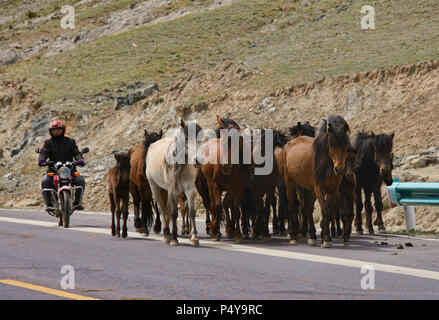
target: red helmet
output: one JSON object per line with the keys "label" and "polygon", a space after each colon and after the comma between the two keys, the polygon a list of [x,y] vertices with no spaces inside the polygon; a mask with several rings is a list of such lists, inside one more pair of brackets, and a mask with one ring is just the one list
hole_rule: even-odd
{"label": "red helmet", "polygon": [[49,133],[51,133],[51,130],[56,129],[61,129],[63,130],[63,134],[65,134],[66,128],[67,127],[63,124],[64,123],[58,120],[54,120],[56,121],[52,121],[49,128]]}

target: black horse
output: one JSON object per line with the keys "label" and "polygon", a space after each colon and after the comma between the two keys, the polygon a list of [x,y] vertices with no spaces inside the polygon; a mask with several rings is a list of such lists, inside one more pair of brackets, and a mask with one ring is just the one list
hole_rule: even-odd
{"label": "black horse", "polygon": [[385,232],[385,227],[382,218],[382,209],[383,207],[381,193],[381,186],[383,181],[389,187],[393,182],[392,176],[393,162],[393,153],[392,153],[394,133],[390,135],[384,134],[375,135],[373,132],[369,135],[364,132],[360,132],[352,138],[352,145],[357,151],[357,165],[355,170],[356,180],[356,213],[355,222],[357,234],[363,234],[361,213],[363,208],[362,194],[361,191],[364,190],[365,197],[364,206],[366,213],[366,223],[370,234],[374,233],[372,222],[372,212],[371,195],[374,195],[375,208],[377,212],[377,217],[373,224],[378,226],[379,232]]}

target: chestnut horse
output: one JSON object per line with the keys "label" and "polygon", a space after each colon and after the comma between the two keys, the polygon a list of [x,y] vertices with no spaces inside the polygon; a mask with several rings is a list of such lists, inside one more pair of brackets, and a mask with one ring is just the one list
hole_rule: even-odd
{"label": "chestnut horse", "polygon": [[[290,244],[297,244],[296,236],[298,224],[298,202],[296,194],[296,187],[300,186],[312,192],[313,196],[312,203],[318,198],[322,213],[321,227],[322,247],[327,248],[332,246],[332,240],[329,229],[329,225],[334,211],[340,182],[344,173],[347,154],[347,149],[350,144],[348,134],[349,126],[345,120],[340,116],[330,116],[327,120],[327,126],[325,133],[313,138],[305,136],[300,136],[289,141],[284,148],[285,156],[284,179],[288,204],[288,210],[290,218],[290,225],[289,229],[290,237]],[[312,224],[308,236],[308,242],[311,246],[316,244],[315,226]]]}
{"label": "chestnut horse", "polygon": [[363,206],[361,190],[364,190],[365,197],[364,204],[366,215],[366,223],[370,234],[374,233],[372,222],[372,212],[371,195],[374,194],[375,208],[377,213],[377,217],[373,224],[378,225],[378,232],[386,232],[382,218],[382,209],[383,207],[381,195],[381,186],[383,181],[389,187],[393,182],[392,176],[393,162],[393,153],[392,153],[394,133],[390,135],[384,134],[375,135],[373,132],[369,135],[363,132],[354,136],[352,144],[355,149],[357,149],[358,155],[356,173],[357,180],[356,193],[356,213],[355,222],[357,234],[363,234],[361,214]]}
{"label": "chestnut horse", "polygon": [[[198,173],[197,189],[202,197],[207,212],[209,209],[212,216],[212,220],[210,232],[215,241],[221,239],[220,227],[224,217],[221,196],[223,191],[230,192],[233,196],[233,206],[232,213],[234,221],[234,239],[238,242],[242,240],[240,225],[240,202],[245,190],[246,184],[246,180],[249,176],[249,166],[242,165],[243,138],[238,138],[239,146],[238,155],[233,155],[239,157],[239,164],[232,163],[232,153],[231,143],[227,143],[230,139],[230,136],[226,136],[210,140],[201,146],[201,150],[205,159],[204,163]],[[240,128],[230,117],[226,118],[221,118],[217,115],[217,121],[221,129],[225,129],[232,134],[237,134]],[[222,158],[227,151],[228,158],[222,159]],[[226,143],[229,150],[224,148]]]}
{"label": "chestnut horse", "polygon": [[[145,174],[145,157],[148,151],[149,146],[154,142],[162,138],[162,130],[158,133],[153,132],[149,133],[144,129],[144,141],[143,143],[129,149],[128,153],[130,156],[131,167],[130,174],[130,192],[133,199],[134,209],[134,226],[137,232],[147,235],[149,234],[149,228],[151,227],[153,220],[153,213],[152,209],[154,204],[149,184]],[[155,234],[160,233],[161,229],[160,215],[155,204],[156,216],[154,228]],[[141,219],[139,212],[141,208]]]}

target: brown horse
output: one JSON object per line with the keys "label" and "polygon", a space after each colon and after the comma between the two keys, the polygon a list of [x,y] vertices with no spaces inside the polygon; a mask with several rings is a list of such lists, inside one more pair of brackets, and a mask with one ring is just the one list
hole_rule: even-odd
{"label": "brown horse", "polygon": [[[131,160],[130,183],[130,192],[133,198],[134,210],[134,224],[136,231],[146,235],[148,235],[153,221],[153,208],[154,204],[150,187],[145,174],[145,159],[149,146],[154,142],[162,138],[162,130],[158,133],[153,132],[149,134],[146,129],[144,132],[144,141],[143,143],[131,148],[128,152]],[[160,215],[155,205],[156,215],[154,231],[157,235],[161,230],[161,226]],[[141,208],[141,219],[139,212]]]}
{"label": "brown horse", "polygon": [[[229,136],[219,138],[212,139],[202,145],[201,148],[205,161],[199,171],[196,185],[198,191],[203,198],[203,202],[212,216],[211,230],[210,231],[212,237],[216,240],[221,239],[220,227],[223,217],[223,211],[221,197],[222,191],[231,192],[233,195],[233,199],[234,237],[235,241],[241,241],[242,237],[240,227],[240,201],[245,189],[246,184],[245,180],[250,175],[247,167],[241,164],[243,145],[243,139],[239,138],[239,146],[238,155],[233,155],[239,157],[240,163],[236,164],[232,164],[232,152],[231,143],[228,144],[228,149],[225,149],[225,143],[231,140]],[[217,121],[221,129],[229,130],[228,132],[237,134],[240,128],[230,117],[226,118],[221,118],[217,115]],[[221,159],[226,150],[228,155],[228,159]]]}
{"label": "brown horse", "polygon": [[[120,223],[121,213],[123,216],[122,238],[127,237],[127,228],[126,224],[128,216],[129,193],[130,185],[129,177],[130,173],[130,156],[125,153],[116,153],[114,156],[117,162],[115,167],[110,169],[107,175],[107,180],[108,192],[112,216],[111,230],[112,236],[120,237]],[[115,214],[117,221],[117,227],[115,227]],[[122,206],[120,203],[122,200]]]}
{"label": "brown horse", "polygon": [[[304,136],[300,136],[289,141],[284,148],[285,156],[284,179],[288,204],[288,210],[290,218],[290,225],[289,229],[290,237],[290,244],[297,244],[296,235],[298,227],[298,203],[296,193],[296,186],[300,186],[312,192],[313,196],[311,203],[317,198],[321,207],[322,215],[321,225],[322,229],[322,247],[326,248],[332,246],[332,240],[329,229],[329,226],[335,206],[335,201],[338,195],[338,188],[345,170],[345,166],[347,154],[347,149],[350,144],[348,134],[349,126],[343,118],[339,116],[330,116],[327,120],[327,126],[325,133],[313,138]],[[316,241],[315,230],[313,223],[308,235],[308,244],[315,245]]]}
{"label": "brown horse", "polygon": [[[276,216],[275,206],[273,209],[273,234],[286,235],[285,222],[288,218],[288,201],[286,197],[285,185],[283,179],[283,172],[285,157],[283,147],[276,146],[274,151],[276,162],[282,176],[282,179],[277,187],[279,200],[279,204],[278,215]],[[313,206],[310,205],[312,195],[311,192],[297,185],[298,202],[302,218],[302,222],[300,230],[301,235],[305,237],[311,224],[314,225],[314,221],[309,221],[308,217],[312,217]],[[284,135],[279,137],[284,145],[291,139],[301,136],[315,137],[315,128],[307,122],[305,123],[298,122],[295,126],[289,128],[290,138]]]}

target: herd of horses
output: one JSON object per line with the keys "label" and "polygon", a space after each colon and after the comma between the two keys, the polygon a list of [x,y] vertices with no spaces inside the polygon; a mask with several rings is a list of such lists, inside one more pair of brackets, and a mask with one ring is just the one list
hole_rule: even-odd
{"label": "herd of horses", "polygon": [[[393,156],[392,151],[394,134],[378,134],[361,132],[351,137],[348,123],[340,116],[332,115],[322,120],[322,124],[318,130],[308,123],[299,122],[289,129],[288,134],[272,128],[273,152],[267,152],[264,136],[268,129],[260,129],[261,135],[258,140],[259,152],[272,157],[273,168],[269,174],[254,174],[259,165],[253,160],[256,138],[248,128],[241,128],[229,115],[223,118],[217,116],[217,137],[206,142],[197,141],[197,153],[203,156],[202,163],[189,151],[188,140],[189,124],[198,132],[202,129],[196,121],[181,121],[173,137],[163,137],[163,132],[144,132],[144,142],[124,152],[115,154],[116,166],[109,171],[107,179],[112,216],[112,236],[120,236],[120,218],[123,217],[122,237],[127,237],[128,198],[131,193],[134,207],[134,225],[137,232],[148,235],[153,223],[155,233],[160,233],[163,224],[163,240],[172,245],[178,245],[177,219],[179,206],[182,217],[181,235],[189,235],[190,243],[195,246],[199,245],[195,220],[195,197],[197,192],[201,197],[206,213],[206,232],[215,240],[221,240],[221,228],[224,224],[227,237],[238,242],[249,238],[271,240],[269,221],[272,212],[272,234],[277,235],[289,235],[289,244],[295,244],[303,238],[307,237],[309,245],[318,245],[313,215],[315,200],[319,202],[321,210],[321,246],[325,248],[332,247],[332,237],[343,237],[344,244],[348,246],[353,222],[358,235],[363,233],[361,213],[364,205],[367,228],[370,234],[374,232],[373,225],[377,225],[379,232],[385,232],[382,214],[381,186],[383,182],[387,185],[392,185]],[[229,136],[220,134],[220,130],[239,132],[246,130],[250,133],[250,140],[239,139],[239,162],[233,162]],[[169,155],[182,156],[186,163],[170,163],[167,159]],[[245,162],[244,143],[250,143],[250,160]],[[372,224],[372,193],[375,201],[376,219]],[[176,148],[179,142],[184,144],[184,148]]]}

